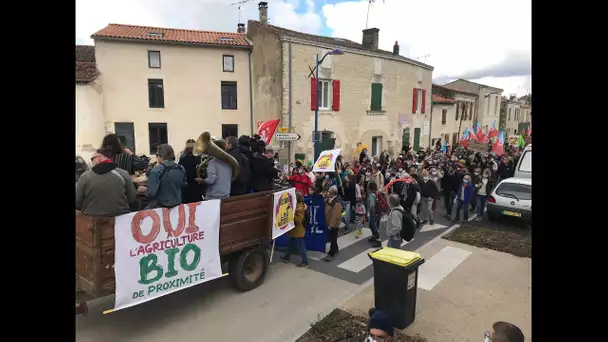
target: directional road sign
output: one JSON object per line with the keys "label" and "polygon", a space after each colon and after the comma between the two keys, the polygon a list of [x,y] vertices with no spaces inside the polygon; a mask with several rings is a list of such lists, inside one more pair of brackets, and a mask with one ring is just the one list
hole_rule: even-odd
{"label": "directional road sign", "polygon": [[300,139],[300,135],[297,133],[275,133],[275,139],[278,141],[296,141]]}

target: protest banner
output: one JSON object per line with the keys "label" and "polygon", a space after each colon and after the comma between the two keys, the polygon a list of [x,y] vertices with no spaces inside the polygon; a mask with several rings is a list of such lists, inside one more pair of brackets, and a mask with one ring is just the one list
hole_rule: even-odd
{"label": "protest banner", "polygon": [[471,151],[477,152],[481,153],[488,152],[488,143],[479,142],[475,140],[471,140],[469,141],[468,150]]}
{"label": "protest banner", "polygon": [[[321,195],[305,196],[304,201],[307,206],[310,213],[309,218],[309,222],[304,222],[305,232],[305,246],[307,251],[318,251],[324,253],[326,252],[326,245],[328,238],[328,230],[325,218],[325,201]],[[288,236],[284,235],[275,240],[276,246],[282,248],[286,248],[288,243]]]}
{"label": "protest banner", "polygon": [[295,227],[294,221],[294,217],[296,205],[295,187],[285,190],[273,193],[273,208],[272,215],[273,213],[272,228],[272,238],[273,240],[289,231]]}
{"label": "protest banner", "polygon": [[115,220],[115,272],[116,286],[114,311],[134,306],[183,289],[221,277],[222,273],[219,252],[220,200],[212,200],[181,205],[170,209],[162,208],[139,211],[118,216]]}
{"label": "protest banner", "polygon": [[335,165],[337,157],[341,154],[341,149],[335,149],[333,150],[326,150],[321,152],[318,158],[313,167],[313,172],[335,172]]}

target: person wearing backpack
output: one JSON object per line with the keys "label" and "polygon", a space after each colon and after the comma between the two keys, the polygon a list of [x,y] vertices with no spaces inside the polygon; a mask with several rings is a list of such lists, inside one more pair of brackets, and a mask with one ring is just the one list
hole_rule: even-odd
{"label": "person wearing backpack", "polygon": [[400,197],[396,194],[391,194],[389,197],[390,212],[387,227],[386,229],[388,237],[388,242],[387,246],[393,248],[400,249],[402,240],[401,233],[403,216],[405,212],[403,208],[400,204]]}

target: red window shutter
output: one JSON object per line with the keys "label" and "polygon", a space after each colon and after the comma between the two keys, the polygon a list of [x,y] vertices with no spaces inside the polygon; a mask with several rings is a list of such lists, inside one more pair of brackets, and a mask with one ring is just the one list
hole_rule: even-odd
{"label": "red window shutter", "polygon": [[421,109],[421,113],[425,113],[426,101],[426,90],[422,89],[422,100]]}
{"label": "red window shutter", "polygon": [[415,87],[413,90],[413,96],[412,109],[412,113],[414,114],[416,113],[417,105],[417,90]]}
{"label": "red window shutter", "polygon": [[316,79],[317,78],[311,78],[311,110],[314,111],[316,110],[317,89]]}
{"label": "red window shutter", "polygon": [[332,92],[333,96],[332,101],[332,110],[335,111],[339,111],[340,109],[340,81],[338,80],[333,80],[333,87]]}

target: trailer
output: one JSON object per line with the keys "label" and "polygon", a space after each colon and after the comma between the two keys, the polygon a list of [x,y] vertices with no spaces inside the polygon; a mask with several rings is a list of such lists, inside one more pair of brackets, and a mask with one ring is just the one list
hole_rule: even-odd
{"label": "trailer", "polygon": [[[223,273],[227,273],[236,289],[243,291],[255,289],[263,283],[269,264],[269,253],[268,248],[272,235],[272,216],[273,194],[283,189],[277,189],[232,197],[221,201],[220,217],[219,248]],[[88,313],[87,301],[113,295],[115,288],[114,259],[114,217],[90,217],[76,211],[76,315]]]}

